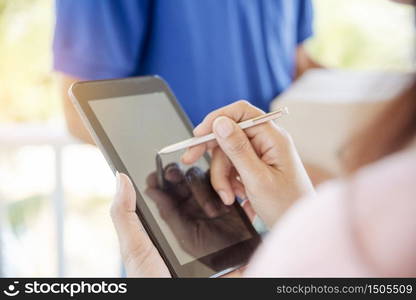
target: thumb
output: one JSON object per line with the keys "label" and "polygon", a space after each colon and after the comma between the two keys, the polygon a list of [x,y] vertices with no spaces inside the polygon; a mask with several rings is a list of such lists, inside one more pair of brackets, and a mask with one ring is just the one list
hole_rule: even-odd
{"label": "thumb", "polygon": [[124,174],[117,173],[117,191],[111,207],[111,215],[114,226],[116,230],[119,241],[121,253],[124,262],[132,262],[132,256],[136,256],[138,253],[143,252],[148,253],[149,249],[154,247],[151,241],[143,227],[135,211],[136,209],[136,194],[130,179]]}
{"label": "thumb", "polygon": [[249,180],[253,174],[257,174],[261,173],[262,163],[252,146],[250,141],[242,129],[233,121],[227,117],[221,116],[216,119],[213,124],[213,131],[217,139],[218,144],[231,161],[238,172],[244,181],[244,179]]}

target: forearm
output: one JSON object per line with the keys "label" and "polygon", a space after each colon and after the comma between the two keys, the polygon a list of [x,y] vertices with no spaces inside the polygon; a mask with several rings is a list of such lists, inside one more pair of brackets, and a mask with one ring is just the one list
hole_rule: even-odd
{"label": "forearm", "polygon": [[68,130],[72,136],[86,143],[95,145],[88,131],[83,124],[78,113],[75,109],[70,99],[68,94],[68,90],[73,82],[81,80],[80,79],[61,74],[59,76],[59,80],[60,92],[63,103],[63,108],[67,126]]}
{"label": "forearm", "polygon": [[310,57],[305,48],[302,44],[297,48],[296,53],[296,65],[295,72],[294,76],[295,80],[302,76],[305,72],[311,69],[318,68],[324,68],[324,66],[320,64]]}

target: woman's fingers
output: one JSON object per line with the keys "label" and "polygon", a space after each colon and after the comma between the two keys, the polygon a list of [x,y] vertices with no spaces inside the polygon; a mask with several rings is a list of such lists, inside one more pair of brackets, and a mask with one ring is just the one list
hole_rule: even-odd
{"label": "woman's fingers", "polygon": [[241,100],[214,111],[207,115],[201,123],[194,130],[194,135],[199,136],[207,134],[212,132],[212,126],[215,120],[216,119],[221,116],[225,116],[237,122],[238,122],[252,118],[262,115],[264,112],[250,104],[249,101]]}
{"label": "woman's fingers", "polygon": [[204,153],[216,147],[218,143],[214,140],[211,141],[207,142],[199,145],[188,148],[184,153],[181,158],[181,160],[184,164],[188,164],[189,165],[194,163],[203,156]]}
{"label": "woman's fingers", "polygon": [[247,136],[241,128],[232,120],[226,117],[219,117],[214,121],[213,128],[218,144],[233,164],[235,168],[242,178],[246,186],[250,185],[253,181],[253,179],[258,179],[258,176],[264,172],[263,164],[251,144]]}
{"label": "woman's fingers", "polygon": [[[201,136],[211,133],[213,130],[213,125],[216,119],[222,116],[228,117],[237,123],[249,119],[257,117],[265,113],[246,101],[239,101],[214,111],[207,115],[201,123],[194,130],[194,136]],[[206,150],[211,149],[217,146],[217,141],[212,141],[210,142],[187,149],[182,157],[182,162],[188,164],[192,164],[200,158]],[[271,122],[252,127],[244,130],[247,136],[251,139],[261,134],[263,135],[272,133],[277,135],[279,130]],[[256,147],[256,151],[260,152],[269,146],[266,144],[260,144],[258,150]]]}
{"label": "woman's fingers", "polygon": [[247,215],[250,221],[253,222],[255,217],[256,217],[256,213],[251,204],[249,200],[244,200],[241,204],[241,205],[243,209]]}
{"label": "woman's fingers", "polygon": [[[236,102],[212,112],[206,116],[206,117],[194,130],[194,135],[197,136],[205,135],[213,132],[213,125],[216,119],[222,116],[227,117],[237,123],[260,116],[265,114],[265,112],[255,107],[246,101],[238,101]],[[276,131],[276,127],[273,122],[269,122],[261,124],[245,129],[244,131],[249,138],[253,138],[258,135],[265,132]],[[215,141],[207,143],[207,148],[209,149],[215,147],[216,145]]]}
{"label": "woman's fingers", "polygon": [[148,242],[148,238],[146,233],[143,229],[138,217],[135,212],[136,206],[135,201],[136,195],[129,178],[124,174],[117,174],[117,191],[111,207],[111,216],[122,248],[123,252],[127,252],[128,249],[136,248],[137,245],[142,245]]}
{"label": "woman's fingers", "polygon": [[167,268],[159,254],[148,236],[135,212],[136,208],[136,193],[130,180],[125,174],[117,174],[117,191],[111,207],[111,215],[117,234],[119,241],[121,253],[128,275],[133,276],[151,276],[155,277],[164,276],[170,276]]}
{"label": "woman's fingers", "polygon": [[207,147],[206,143],[205,143],[187,149],[184,153],[181,158],[181,162],[185,164],[192,164],[197,161],[200,157],[202,157],[205,152],[207,151]]}
{"label": "woman's fingers", "polygon": [[240,199],[244,199],[247,198],[247,197],[244,185],[237,179],[237,175],[238,175],[234,168],[233,167],[233,171],[230,177],[230,180],[232,188],[234,192],[234,195],[240,198]]}
{"label": "woman's fingers", "polygon": [[[204,119],[194,130],[194,136],[200,136],[208,134],[212,132],[212,127],[213,123],[217,117],[222,116],[226,116],[232,119],[237,122],[258,116],[265,113],[250,104],[246,101],[238,101],[234,103],[214,111],[207,115]],[[181,159],[183,163],[187,164],[191,164],[198,160],[208,149],[211,149],[218,145],[215,140],[210,142],[192,147],[186,150]]]}
{"label": "woman's fingers", "polygon": [[225,205],[230,205],[234,202],[235,196],[231,182],[231,177],[233,168],[232,164],[225,154],[221,149],[217,147],[213,150],[212,155],[211,169],[210,171],[211,183],[214,189],[218,194]]}

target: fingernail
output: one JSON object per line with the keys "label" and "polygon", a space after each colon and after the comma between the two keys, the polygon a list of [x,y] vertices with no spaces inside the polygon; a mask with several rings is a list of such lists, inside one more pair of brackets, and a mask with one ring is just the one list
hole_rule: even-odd
{"label": "fingernail", "polygon": [[222,138],[226,138],[231,135],[234,129],[234,126],[232,122],[228,118],[224,117],[220,117],[216,119],[213,124],[213,129],[216,134],[220,137]]}
{"label": "fingernail", "polygon": [[268,232],[268,229],[265,223],[256,215],[253,220],[252,224],[256,231],[260,234],[264,234]]}
{"label": "fingernail", "polygon": [[220,197],[224,203],[224,204],[228,205],[231,204],[232,201],[227,192],[220,190],[222,191],[218,191],[218,193]]}

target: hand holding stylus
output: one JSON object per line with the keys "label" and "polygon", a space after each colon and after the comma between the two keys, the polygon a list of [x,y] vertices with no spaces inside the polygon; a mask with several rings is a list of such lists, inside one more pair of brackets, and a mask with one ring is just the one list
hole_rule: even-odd
{"label": "hand holding stylus", "polygon": [[195,162],[208,150],[212,150],[211,177],[211,183],[226,205],[232,204],[236,195],[242,198],[248,198],[257,214],[270,228],[281,215],[298,199],[306,193],[313,193],[313,187],[298,155],[292,140],[286,131],[272,122],[267,122],[247,129],[243,131],[237,123],[248,119],[257,118],[265,113],[245,101],[240,101],[210,113],[194,131],[196,137],[203,136],[211,132],[215,135],[216,140],[189,148],[181,158],[184,163],[191,164]]}
{"label": "hand holding stylus", "polygon": [[[168,154],[174,152],[191,147],[192,147],[215,140],[215,133],[210,133],[203,136],[199,136],[188,139],[165,147],[159,151],[158,150],[158,155]],[[265,123],[271,121],[275,120],[289,113],[287,106],[277,110],[269,113],[260,115],[251,119],[245,120],[237,124],[241,129],[245,129]]]}
{"label": "hand holding stylus", "polygon": [[[211,182],[215,190],[221,194],[224,204],[230,204],[233,200],[233,196],[237,193],[248,198],[257,214],[271,227],[281,214],[297,199],[306,193],[313,192],[313,188],[308,178],[301,162],[294,148],[293,142],[284,130],[269,122],[244,130],[237,126],[237,122],[258,116],[264,113],[245,102],[240,101],[209,114],[201,124],[194,132],[196,136],[202,136],[214,131],[217,140],[188,149],[181,160],[186,163],[193,163],[209,149],[213,150],[211,169]],[[139,276],[144,277],[153,276],[163,277],[171,276],[164,262],[142,226],[135,212],[135,203],[136,197],[132,184],[126,175],[118,175],[119,181],[117,192],[112,207],[112,218],[119,238],[121,251],[128,276]]]}

